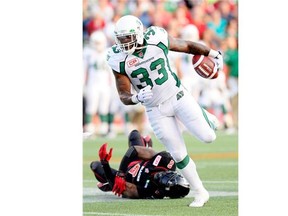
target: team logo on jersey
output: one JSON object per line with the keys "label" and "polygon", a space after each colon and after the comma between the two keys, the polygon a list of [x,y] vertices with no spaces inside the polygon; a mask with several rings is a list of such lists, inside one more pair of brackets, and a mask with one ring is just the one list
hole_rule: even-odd
{"label": "team logo on jersey", "polygon": [[155,166],[157,166],[159,163],[162,157],[162,156],[159,155],[154,159],[153,164]]}
{"label": "team logo on jersey", "polygon": [[138,63],[139,63],[139,60],[136,58],[134,58],[130,60],[127,62],[129,68],[133,66]]}
{"label": "team logo on jersey", "polygon": [[137,174],[140,168],[140,164],[139,163],[137,164],[133,167],[130,169],[128,173],[129,173],[133,176],[131,177],[136,177]]}

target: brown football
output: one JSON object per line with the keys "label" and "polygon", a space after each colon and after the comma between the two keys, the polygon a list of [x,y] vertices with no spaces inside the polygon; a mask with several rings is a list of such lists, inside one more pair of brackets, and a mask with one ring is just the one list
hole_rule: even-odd
{"label": "brown football", "polygon": [[196,72],[202,77],[208,79],[214,79],[218,77],[218,70],[213,72],[215,65],[214,61],[209,57],[202,55],[194,55],[192,58],[192,60],[193,66]]}

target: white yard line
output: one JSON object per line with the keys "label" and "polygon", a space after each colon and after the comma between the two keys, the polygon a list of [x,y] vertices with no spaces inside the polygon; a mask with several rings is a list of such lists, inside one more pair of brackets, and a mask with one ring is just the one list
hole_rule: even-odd
{"label": "white yard line", "polygon": [[102,215],[117,216],[164,216],[162,215],[148,215],[132,214],[116,213],[110,213],[104,212],[106,213],[102,212],[83,212],[84,215]]}
{"label": "white yard line", "polygon": [[236,180],[234,181],[203,181],[203,183],[207,183],[220,184],[238,184],[238,181]]}
{"label": "white yard line", "polygon": [[[126,202],[132,200],[130,199],[123,199],[117,196],[116,196],[111,192],[103,192],[98,189],[95,187],[86,187],[84,188],[83,189],[83,203],[89,203],[108,202],[106,201],[113,202],[113,201],[120,202]],[[238,191],[209,191],[210,197],[217,197],[238,196]],[[190,198],[194,197],[194,193],[192,190],[186,197]]]}

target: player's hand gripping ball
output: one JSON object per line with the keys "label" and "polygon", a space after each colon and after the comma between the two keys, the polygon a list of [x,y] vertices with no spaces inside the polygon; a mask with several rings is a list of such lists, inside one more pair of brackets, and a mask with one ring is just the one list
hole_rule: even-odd
{"label": "player's hand gripping ball", "polygon": [[192,60],[193,66],[196,72],[202,77],[206,79],[214,79],[218,77],[218,68],[215,64],[215,63],[210,57],[202,55],[194,55],[192,58]]}

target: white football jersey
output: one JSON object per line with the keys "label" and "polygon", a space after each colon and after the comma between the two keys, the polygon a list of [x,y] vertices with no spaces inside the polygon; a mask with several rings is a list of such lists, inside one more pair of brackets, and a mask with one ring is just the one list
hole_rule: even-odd
{"label": "white football jersey", "polygon": [[168,59],[169,43],[167,31],[162,28],[154,26],[150,26],[144,34],[144,48],[139,52],[128,55],[120,51],[116,45],[113,46],[109,49],[107,59],[108,63],[113,70],[124,75],[128,76],[133,86],[137,92],[148,85],[152,86],[153,97],[144,105],[149,106],[156,106],[179,92],[180,81],[175,73],[171,70]]}
{"label": "white football jersey", "polygon": [[84,67],[87,71],[88,72],[88,76],[87,85],[95,85],[95,84],[103,86],[108,86],[110,82],[111,78],[111,70],[108,65],[106,59],[106,51],[102,52],[99,52],[94,49],[90,47],[88,47],[83,50],[83,61]]}

